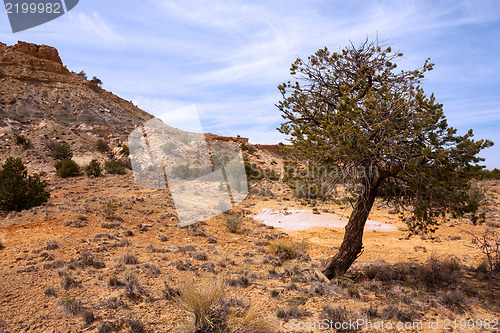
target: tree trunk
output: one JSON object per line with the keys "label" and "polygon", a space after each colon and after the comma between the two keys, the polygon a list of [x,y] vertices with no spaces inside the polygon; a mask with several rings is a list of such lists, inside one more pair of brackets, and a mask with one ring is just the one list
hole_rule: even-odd
{"label": "tree trunk", "polygon": [[331,258],[323,272],[330,280],[336,276],[344,274],[361,254],[363,247],[362,243],[364,227],[369,214],[375,200],[380,182],[378,180],[376,183],[367,188],[365,192],[359,196],[354,207],[353,211],[345,228],[345,233],[343,241],[337,254]]}

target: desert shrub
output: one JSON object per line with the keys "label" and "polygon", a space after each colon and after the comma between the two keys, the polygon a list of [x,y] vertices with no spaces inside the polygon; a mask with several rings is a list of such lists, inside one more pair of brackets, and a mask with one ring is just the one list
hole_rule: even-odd
{"label": "desert shrub", "polygon": [[126,253],[120,258],[120,262],[126,265],[135,265],[139,263],[139,262],[136,256],[130,253]]}
{"label": "desert shrub", "polygon": [[272,333],[278,331],[273,323],[262,315],[262,310],[255,306],[251,306],[239,316],[237,321],[233,320],[230,325],[231,327],[231,332],[240,333]]}
{"label": "desert shrub", "polygon": [[230,286],[237,286],[241,287],[246,288],[251,285],[250,276],[251,275],[247,272],[249,271],[245,271],[243,275],[239,276],[238,278],[230,279],[227,280],[227,284]]}
{"label": "desert shrub", "polygon": [[243,221],[242,217],[236,214],[225,214],[224,217],[224,225],[227,230],[232,233],[237,233],[241,232]]}
{"label": "desert shrub", "polygon": [[113,309],[117,309],[121,307],[126,307],[126,305],[124,301],[116,297],[112,297],[108,299],[107,300],[105,303],[108,308]]}
{"label": "desert shrub", "polygon": [[72,315],[76,315],[83,312],[84,308],[81,301],[77,300],[73,298],[64,298],[60,301],[59,305],[61,305],[66,313],[68,313]]}
{"label": "desert shrub", "polygon": [[159,276],[161,272],[160,270],[156,265],[152,264],[144,264],[143,266],[143,270],[146,275],[146,276],[155,278]]}
{"label": "desert shrub", "polygon": [[121,287],[126,285],[125,283],[119,280],[117,276],[111,276],[108,281],[108,285],[112,287]]}
{"label": "desert shrub", "polygon": [[88,250],[83,250],[83,251],[80,255],[76,261],[77,265],[82,267],[89,266],[96,268],[104,268],[106,264],[102,261],[101,261],[98,255]]}
{"label": "desert shrub", "polygon": [[78,75],[83,77],[83,78],[87,79],[87,75],[84,70],[83,70],[79,72]]}
{"label": "desert shrub", "polygon": [[89,177],[98,177],[101,175],[102,171],[100,164],[96,159],[93,159],[85,169],[86,175]]}
{"label": "desert shrub", "polygon": [[464,293],[460,290],[454,289],[456,290],[451,290],[447,291],[441,295],[440,299],[442,303],[443,304],[449,308],[450,308],[460,313],[463,313],[464,311],[465,297]]}
{"label": "desert shrub", "polygon": [[93,84],[94,83],[99,86],[101,86],[103,84],[102,80],[95,76],[92,76],[94,77],[90,80]]}
{"label": "desert shrub", "polygon": [[256,164],[248,162],[245,161],[244,164],[248,182],[253,181],[262,180],[264,177],[264,170],[263,170],[256,165]]}
{"label": "desert shrub", "polygon": [[162,292],[163,294],[163,298],[167,300],[172,300],[176,297],[180,296],[179,290],[175,288],[170,287],[167,283],[167,282],[164,281],[164,287]]}
{"label": "desert shrub", "polygon": [[111,333],[115,331],[115,326],[110,322],[103,322],[99,328],[98,331],[98,333]]}
{"label": "desert shrub", "polygon": [[122,163],[124,162],[111,160],[105,162],[105,166],[104,167],[107,173],[110,174],[125,174],[125,165]]}
{"label": "desert shrub", "polygon": [[63,159],[55,164],[56,172],[57,170],[57,175],[61,178],[65,178],[77,175],[80,171],[80,169],[77,163],[72,160],[68,159]]}
{"label": "desert shrub", "polygon": [[398,320],[402,322],[410,322],[414,320],[415,318],[421,316],[413,310],[411,309],[407,309],[401,308],[396,304],[391,304],[381,310],[379,314],[380,318],[385,319],[383,320],[388,320],[396,318]]}
{"label": "desert shrub", "polygon": [[121,224],[117,222],[105,222],[101,224],[101,228],[108,229],[117,229],[121,227]]}
{"label": "desert shrub", "polygon": [[491,272],[500,272],[500,236],[496,232],[491,229],[488,229],[483,232],[483,234],[479,236],[469,232],[472,237],[472,242],[483,254],[487,258],[485,258],[488,265],[488,270]]}
{"label": "desert shrub", "polygon": [[186,283],[179,291],[179,296],[175,296],[174,299],[178,307],[193,314],[195,318],[194,329],[197,332],[225,332],[228,327],[226,319],[228,312],[227,308],[223,301],[225,294],[224,285],[219,279],[205,279],[197,283]]}
{"label": "desert shrub", "polygon": [[208,259],[208,255],[204,252],[195,252],[190,256],[195,259],[201,261],[207,261]]}
{"label": "desert shrub", "polygon": [[390,283],[394,281],[398,281],[410,286],[431,288],[444,287],[456,283],[460,274],[460,267],[456,259],[447,259],[442,261],[435,259],[430,259],[423,264],[407,263],[401,263],[391,264],[384,262],[375,263],[367,266],[361,270],[361,275],[371,280],[378,280],[386,283]]}
{"label": "desert shrub", "polygon": [[27,171],[21,159],[17,158],[9,157],[0,170],[0,211],[19,211],[41,205],[47,201],[51,194],[46,189],[46,183],[40,179],[39,175],[34,176],[28,175]]}
{"label": "desert shrub", "polygon": [[125,295],[129,298],[135,300],[142,298],[142,295],[146,295],[147,293],[145,289],[143,287],[138,276],[135,273],[131,272],[127,272],[125,276]]}
{"label": "desert shrub", "polygon": [[44,290],[44,294],[49,297],[54,297],[56,296],[56,292],[55,292],[54,288],[50,287]]}
{"label": "desert shrub", "polygon": [[0,250],[4,249],[5,248],[0,239]]}
{"label": "desert shrub", "polygon": [[97,150],[103,153],[109,152],[110,148],[105,140],[101,139],[99,139],[96,143]]}
{"label": "desert shrub", "polygon": [[18,145],[25,147],[29,146],[29,141],[24,136],[20,135],[16,135],[15,138],[15,143]]}
{"label": "desert shrub", "polygon": [[47,243],[46,247],[44,248],[47,250],[54,250],[59,248],[59,246],[57,242],[52,240],[49,240]]}
{"label": "desert shrub", "polygon": [[282,259],[293,259],[305,254],[309,243],[303,241],[299,242],[295,242],[290,240],[285,240],[279,239],[269,244],[269,248],[271,253],[278,256]]}
{"label": "desert shrub", "polygon": [[286,305],[282,308],[278,310],[276,314],[278,318],[284,319],[288,319],[293,318],[295,319],[303,317],[309,315],[309,313],[302,309],[300,302],[296,300],[289,300]]}
{"label": "desert shrub", "polygon": [[117,218],[116,213],[118,206],[115,199],[110,199],[105,201],[103,205],[101,207],[101,212],[105,218],[110,220],[115,219]]}
{"label": "desert shrub", "polygon": [[142,333],[146,332],[146,330],[145,326],[139,319],[129,318],[127,319],[126,320],[127,325],[128,323],[130,333]]}
{"label": "desert shrub", "polygon": [[129,146],[127,145],[123,145],[121,148],[122,155],[123,153],[125,156],[129,156],[130,152],[129,151]]}
{"label": "desert shrub", "polygon": [[320,314],[320,318],[327,319],[332,323],[332,327],[336,328],[336,332],[358,332],[359,330],[357,326],[353,326],[345,325],[342,328],[342,323],[349,322],[350,320],[355,321],[359,316],[355,314],[350,310],[345,307],[338,306],[338,307],[325,306],[321,315]]}
{"label": "desert shrub", "polygon": [[95,316],[93,312],[89,310],[85,310],[87,311],[84,311],[83,316],[84,322],[86,325],[90,325],[91,324],[96,320]]}
{"label": "desert shrub", "polygon": [[67,290],[78,287],[81,285],[68,274],[63,274],[63,279],[61,282],[61,287],[65,290]]}
{"label": "desert shrub", "polygon": [[60,143],[55,142],[50,144],[52,157],[59,160],[71,159],[73,156],[70,145],[66,142]]}

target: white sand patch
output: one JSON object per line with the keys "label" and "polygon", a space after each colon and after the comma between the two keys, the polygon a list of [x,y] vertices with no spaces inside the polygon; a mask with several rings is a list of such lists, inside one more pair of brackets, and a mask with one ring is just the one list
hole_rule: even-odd
{"label": "white sand patch", "polygon": [[[313,212],[308,210],[297,210],[275,211],[268,209],[262,209],[258,214],[253,216],[253,219],[273,227],[289,230],[305,230],[314,227],[339,228],[344,228],[348,221],[348,219],[339,215],[329,213],[313,214]],[[387,231],[388,232],[397,230],[396,226],[368,220],[365,225],[365,230]]]}

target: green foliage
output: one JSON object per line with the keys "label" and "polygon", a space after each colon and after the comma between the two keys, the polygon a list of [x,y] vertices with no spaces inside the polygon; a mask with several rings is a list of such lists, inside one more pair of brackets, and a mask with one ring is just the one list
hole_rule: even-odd
{"label": "green foliage", "polygon": [[105,201],[101,208],[101,211],[104,217],[109,220],[116,219],[116,212],[118,208],[118,204],[117,204],[115,199],[110,199]]}
{"label": "green foliage", "polygon": [[96,144],[97,149],[101,152],[104,153],[108,152],[110,149],[106,141],[102,139],[99,139]]}
{"label": "green foliage", "polygon": [[104,167],[107,173],[110,174],[125,174],[125,166],[121,161],[117,161],[111,160],[105,162],[105,166]]}
{"label": "green foliage", "polygon": [[89,177],[98,177],[101,175],[102,171],[102,169],[100,163],[95,159],[93,159],[85,169],[86,175]]}
{"label": "green foliage", "polygon": [[51,194],[46,189],[46,183],[40,179],[38,175],[34,176],[28,175],[27,171],[21,159],[10,157],[4,163],[0,172],[0,211],[19,211],[41,205],[47,201]]}
{"label": "green foliage", "polygon": [[496,168],[492,170],[488,170],[486,169],[481,171],[478,176],[477,178],[483,180],[500,180],[500,170]]}
{"label": "green foliage", "polygon": [[276,173],[272,171],[265,170],[261,168],[254,163],[251,163],[246,161],[244,162],[245,170],[247,175],[247,179],[249,182],[254,181],[256,181],[264,179],[264,178],[272,180],[279,180],[280,178],[279,174]]}
{"label": "green foliage", "polygon": [[123,145],[121,149],[121,151],[125,156],[129,156],[129,146],[127,145]]}
{"label": "green foliage", "polygon": [[81,71],[77,74],[83,77],[83,78],[87,79],[87,73],[86,75],[85,71],[81,70],[83,71]]}
{"label": "green foliage", "polygon": [[80,169],[78,165],[75,161],[68,159],[63,159],[55,164],[56,172],[57,170],[57,175],[61,178],[65,178],[77,175],[80,171]]}
{"label": "green foliage", "polygon": [[73,153],[72,153],[70,145],[67,142],[59,143],[56,142],[51,145],[52,155],[52,157],[59,160],[70,159],[73,157]]}
{"label": "green foliage", "polygon": [[369,205],[374,196],[379,196],[401,208],[408,208],[411,212],[411,232],[435,231],[439,219],[449,212],[458,215],[477,212],[478,206],[470,203],[470,180],[482,167],[477,164],[484,160],[476,155],[483,149],[494,145],[488,140],[474,141],[472,129],[466,135],[457,135],[457,130],[448,126],[442,104],[436,102],[434,95],[426,96],[420,84],[426,72],[432,70],[433,64],[427,59],[421,68],[410,71],[396,71],[396,63],[403,55],[392,52],[391,48],[367,41],[358,47],[352,45],[339,52],[331,52],[326,48],[319,50],[305,60],[297,59],[290,69],[295,81],[282,84],[278,87],[284,99],[277,104],[285,120],[279,129],[281,133],[290,136],[294,149],[284,149],[289,160],[325,169],[327,177],[320,182],[324,185],[337,184],[345,185],[351,184],[350,193],[360,203],[359,207]]}
{"label": "green foliage", "polygon": [[29,142],[24,136],[20,135],[16,135],[15,138],[15,143],[18,145],[26,147],[29,146]]}
{"label": "green foliage", "polygon": [[99,86],[101,86],[103,83],[100,79],[95,76],[93,76],[93,77],[90,81],[94,83]]}

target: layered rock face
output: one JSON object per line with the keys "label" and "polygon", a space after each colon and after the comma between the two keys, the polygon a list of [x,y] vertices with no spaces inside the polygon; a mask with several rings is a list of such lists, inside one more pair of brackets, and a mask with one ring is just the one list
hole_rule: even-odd
{"label": "layered rock face", "polygon": [[56,49],[49,46],[20,42],[14,46],[10,46],[0,43],[0,122],[10,119],[22,122],[27,122],[39,119],[49,119],[69,125],[81,123],[91,126],[107,127],[111,131],[130,131],[138,125],[153,117],[132,104],[105,90],[81,76],[68,70],[63,64]]}

